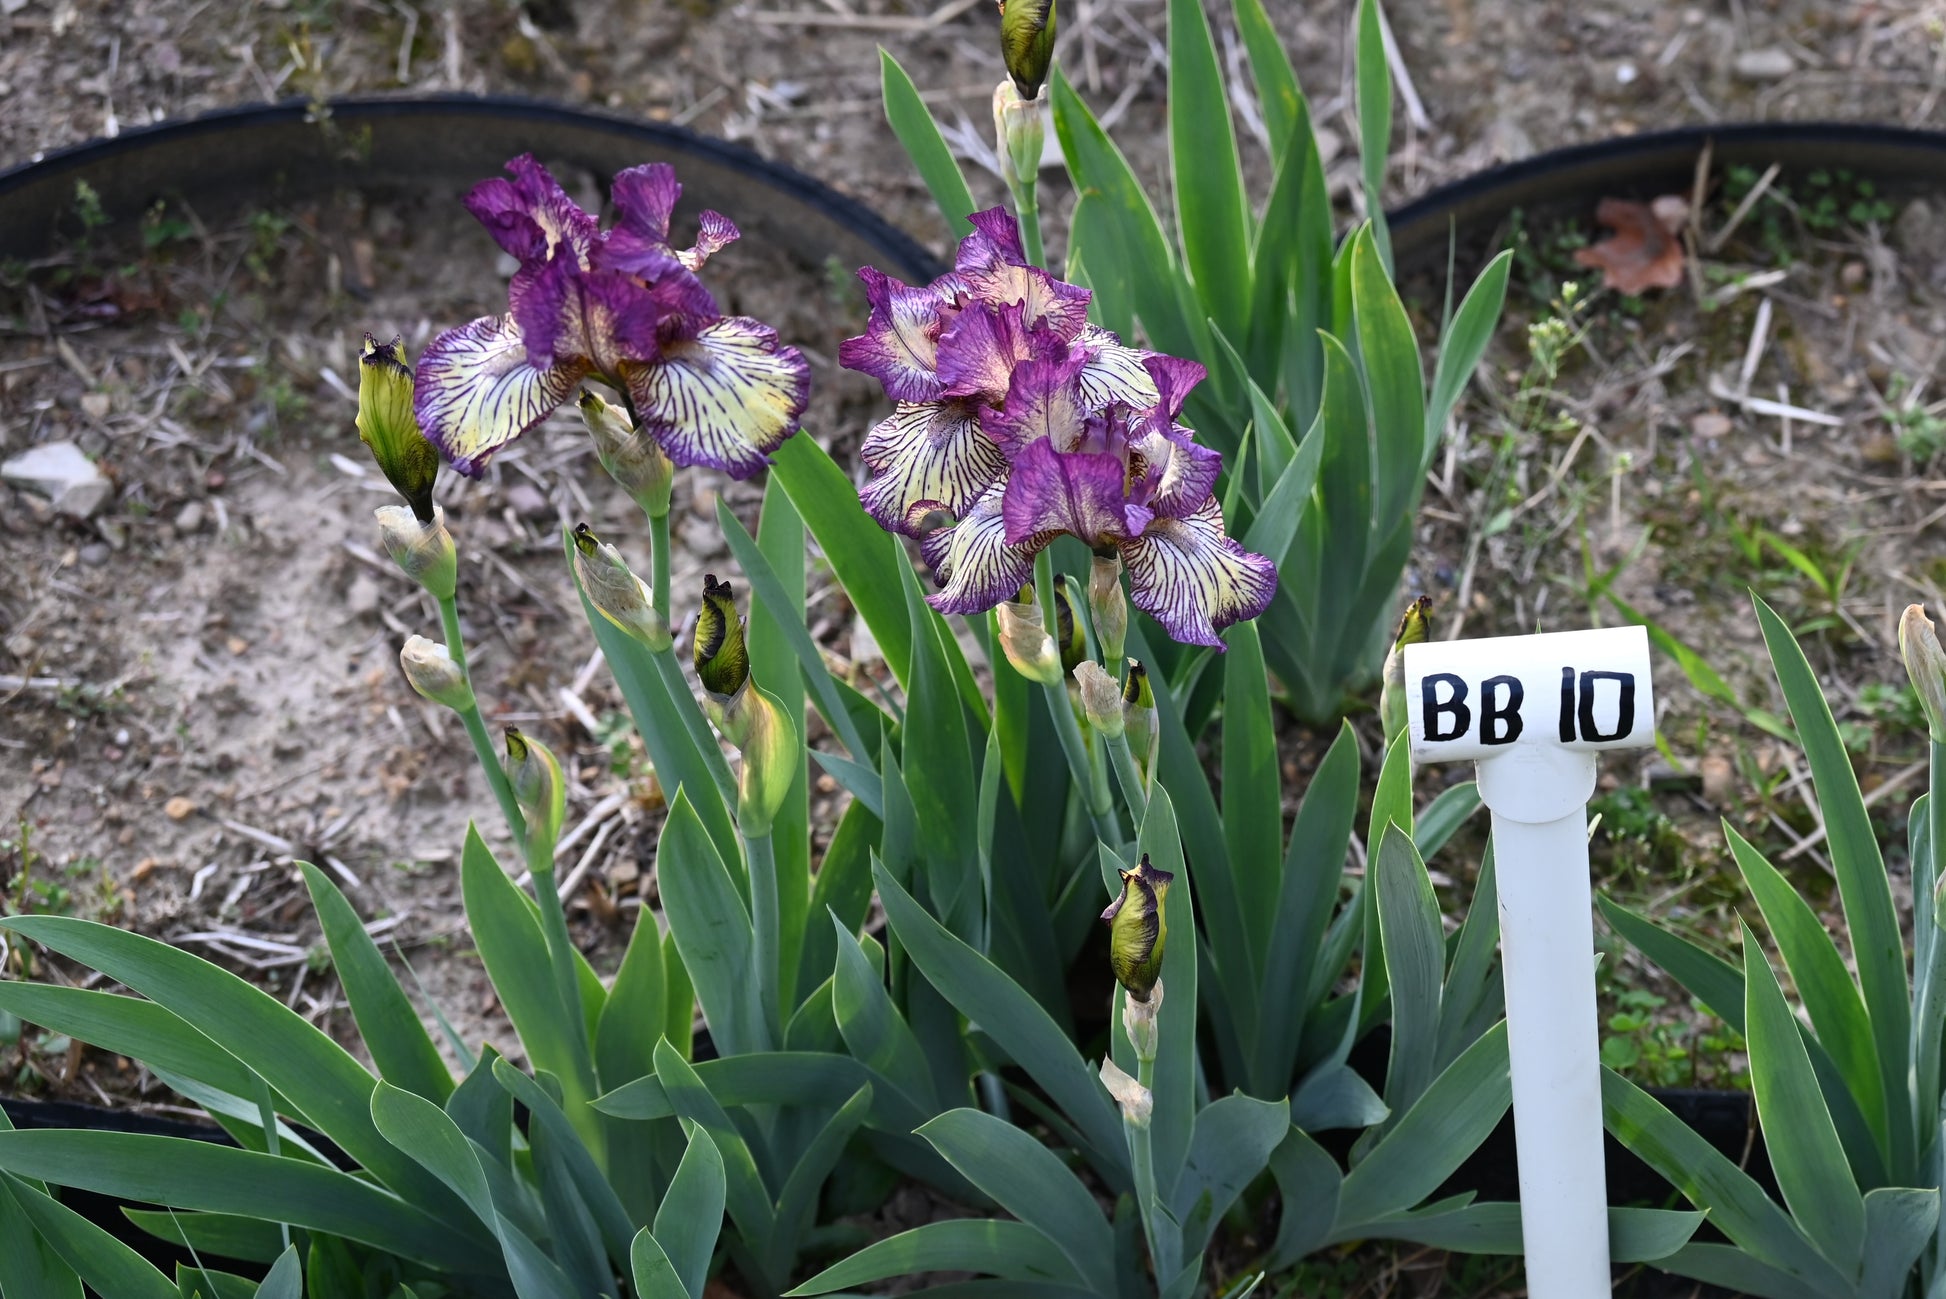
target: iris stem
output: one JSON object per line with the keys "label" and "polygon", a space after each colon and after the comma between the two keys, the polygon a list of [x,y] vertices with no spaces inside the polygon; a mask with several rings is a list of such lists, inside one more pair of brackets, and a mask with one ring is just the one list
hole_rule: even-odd
{"label": "iris stem", "polygon": [[1915,1009],[1916,1077],[1915,1113],[1919,1133],[1931,1131],[1940,1121],[1941,1033],[1946,1021],[1946,952],[1936,921],[1933,893],[1938,884],[1943,835],[1946,831],[1946,745],[1936,741],[1931,744],[1928,808],[1929,850],[1925,860],[1913,862],[1913,920],[1917,993]]}
{"label": "iris stem", "polygon": [[[1086,742],[1082,736],[1064,681],[1043,685],[1046,701],[1073,779],[1081,792],[1098,837],[1112,846],[1118,846],[1119,836],[1115,829],[1105,781],[1097,788]],[[1052,560],[1045,548],[1035,560],[1035,589],[1041,605],[1044,624],[1050,634],[1058,634],[1059,623],[1054,595]]]}
{"label": "iris stem", "polygon": [[[526,843],[526,826],[502,764],[479,712],[477,701],[458,711],[475,750],[476,756],[517,843]],[[438,600],[443,631],[450,658],[468,683],[470,694],[471,682],[457,610],[455,597],[445,597]]]}
{"label": "iris stem", "polygon": [[760,1006],[767,1038],[766,1049],[781,1040],[779,988],[780,909],[773,836],[767,834],[744,837],[750,884],[753,947]]}
{"label": "iris stem", "polygon": [[[1171,1250],[1165,1250],[1158,1229],[1151,1126],[1147,1123],[1137,1124],[1124,1117],[1124,1126],[1131,1153],[1132,1170],[1139,1208],[1156,1276],[1160,1278],[1173,1277],[1178,1269]],[[1153,1058],[1143,1058],[1138,1054],[1137,1082],[1145,1089],[1153,1091],[1155,1067]]]}
{"label": "iris stem", "polygon": [[1105,738],[1107,752],[1125,803],[1129,811],[1133,829],[1138,835],[1146,813],[1147,791],[1134,760],[1126,734]]}
{"label": "iris stem", "polygon": [[666,510],[662,515],[649,515],[652,551],[652,603],[654,611],[664,626],[674,631],[670,613],[671,605],[671,532],[669,514]]}
{"label": "iris stem", "polygon": [[1012,188],[1026,259],[1030,265],[1041,266],[1044,260],[1044,251],[1037,199],[1037,183],[1033,180],[1023,180]]}

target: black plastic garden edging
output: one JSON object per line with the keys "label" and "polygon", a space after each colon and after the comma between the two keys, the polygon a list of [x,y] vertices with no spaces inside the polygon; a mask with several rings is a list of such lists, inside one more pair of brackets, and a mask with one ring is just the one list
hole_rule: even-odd
{"label": "black plastic garden edging", "polygon": [[1606,197],[1645,199],[1664,194],[1691,194],[1699,157],[1709,148],[1712,170],[1744,165],[1760,171],[1778,163],[1786,179],[1822,169],[1846,169],[1892,197],[1946,193],[1946,133],[1869,124],[1764,122],[1698,125],[1605,140],[1554,150],[1481,172],[1435,190],[1388,214],[1395,258],[1401,273],[1444,273],[1450,238],[1455,235],[1462,282],[1497,249],[1487,246],[1517,209],[1532,223],[1591,215],[1599,200]]}
{"label": "black plastic garden edging", "polygon": [[583,170],[604,181],[621,168],[655,160],[675,163],[685,187],[685,208],[716,208],[730,215],[747,235],[775,243],[814,268],[834,259],[845,268],[876,264],[907,279],[924,282],[941,272],[937,260],[922,245],[855,199],[740,146],[672,126],[513,97],[446,95],[414,98],[350,97],[332,100],[322,120],[304,100],[230,109],[127,131],[114,139],[88,142],[0,172],[0,257],[31,259],[48,253],[74,211],[77,182],[89,184],[112,221],[132,221],[160,198],[181,196],[206,219],[251,206],[309,198],[346,187],[458,193],[481,178],[498,174],[506,159],[529,151],[552,167]]}

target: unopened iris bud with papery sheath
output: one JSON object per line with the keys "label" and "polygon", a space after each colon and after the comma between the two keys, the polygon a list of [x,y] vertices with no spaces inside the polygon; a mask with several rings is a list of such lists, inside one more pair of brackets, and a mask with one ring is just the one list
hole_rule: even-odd
{"label": "unopened iris bud with papery sheath", "polygon": [[668,626],[653,608],[653,594],[648,585],[637,578],[614,546],[600,541],[584,522],[573,530],[575,572],[591,605],[610,622],[656,653],[671,648],[672,638]]}
{"label": "unopened iris bud with papery sheath", "polygon": [[1003,180],[1014,190],[1032,190],[1037,184],[1041,161],[1045,151],[1045,124],[1043,118],[1043,100],[1036,98],[1023,98],[1012,80],[1002,80],[995,88],[992,103],[997,153],[1002,166]]}
{"label": "unopened iris bud with papery sheath", "polygon": [[743,620],[738,614],[731,585],[706,574],[703,600],[699,609],[693,647],[695,667],[705,691],[704,709],[723,736],[739,750],[742,758],[738,795],[738,827],[748,838],[767,835],[799,769],[803,746],[795,725],[780,701],[751,681]]}
{"label": "unopened iris bud with papery sheath", "polygon": [[1116,979],[1135,1001],[1147,1001],[1160,978],[1167,931],[1163,903],[1174,874],[1153,867],[1146,853],[1134,869],[1119,871],[1123,892],[1101,913],[1101,919],[1110,925],[1110,965]]}
{"label": "unopened iris bud with papery sheath", "polygon": [[1125,729],[1122,684],[1092,660],[1085,660],[1077,666],[1074,674],[1080,697],[1083,713],[1090,726],[1109,739],[1122,735]]}
{"label": "unopened iris bud with papery sheath", "polygon": [[1912,604],[1907,607],[1900,621],[1898,632],[1901,654],[1909,677],[1926,716],[1931,740],[1935,743],[1946,743],[1946,652],[1942,648],[1933,623],[1926,615],[1922,605]]}
{"label": "unopened iris bud with papery sheath", "polygon": [[995,611],[1002,650],[1011,665],[1023,677],[1047,685],[1059,684],[1064,673],[1054,639],[1046,633],[1044,616],[1032,584],[1021,587],[1016,599],[998,604]]}
{"label": "unopened iris bud with papery sheath", "polygon": [[401,666],[410,685],[421,696],[456,711],[463,711],[474,706],[474,697],[464,671],[452,658],[447,645],[418,635],[408,637],[400,652]]}
{"label": "unopened iris bud with papery sheath", "polygon": [[1071,674],[1087,656],[1085,628],[1076,618],[1074,606],[1065,577],[1057,576],[1053,586],[1056,612],[1056,640],[1064,673]]}
{"label": "unopened iris bud with papery sheath", "polygon": [[1003,59],[1009,75],[1022,98],[1031,101],[1038,96],[1050,68],[1056,33],[1056,0],[1001,0],[1001,40]]}
{"label": "unopened iris bud with papery sheath", "polygon": [[[543,858],[551,863],[553,846],[560,836],[565,808],[565,780],[558,760],[547,746],[526,736],[515,727],[506,729],[506,773],[527,827],[530,859]],[[536,844],[545,848],[545,854],[535,852]]]}
{"label": "unopened iris bud with papery sheath", "polygon": [[1094,628],[1105,660],[1114,663],[1123,657],[1128,621],[1128,607],[1121,583],[1123,565],[1119,553],[1105,557],[1097,555],[1093,558],[1090,572],[1088,596]]}
{"label": "unopened iris bud with papery sheath", "polygon": [[384,506],[375,511],[383,545],[399,568],[437,599],[448,600],[455,595],[457,570],[456,551],[452,538],[445,525],[443,509],[434,505],[430,521],[421,522],[408,507]]}
{"label": "unopened iris bud with papery sheath", "polygon": [[1132,754],[1145,781],[1152,781],[1159,735],[1153,691],[1146,668],[1139,660],[1127,659],[1127,671],[1122,694],[1124,728]]}
{"label": "unopened iris bud with papery sheath", "polygon": [[578,404],[602,465],[652,519],[669,513],[674,464],[654,439],[633,426],[625,408],[609,402],[592,391],[584,390]]}
{"label": "unopened iris bud with papery sheath", "polygon": [[434,521],[432,495],[439,463],[438,451],[422,434],[413,412],[413,374],[404,361],[401,338],[382,345],[367,333],[361,354],[356,428],[380,469],[423,524]]}
{"label": "unopened iris bud with papery sheath", "polygon": [[1422,594],[1406,607],[1393,646],[1388,652],[1382,672],[1383,681],[1380,704],[1380,712],[1388,747],[1405,729],[1408,722],[1403,653],[1407,646],[1428,641],[1431,633],[1430,618],[1431,598]]}

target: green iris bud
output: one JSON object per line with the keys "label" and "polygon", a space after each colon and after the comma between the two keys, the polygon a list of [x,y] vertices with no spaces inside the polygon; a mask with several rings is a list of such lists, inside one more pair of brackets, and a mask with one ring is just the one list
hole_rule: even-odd
{"label": "green iris bud", "polygon": [[1153,867],[1146,853],[1134,869],[1119,871],[1123,892],[1100,916],[1110,927],[1110,966],[1115,977],[1135,1002],[1148,1002],[1160,979],[1166,940],[1166,922],[1163,903],[1174,874]]}
{"label": "green iris bud", "polygon": [[1901,618],[1898,631],[1900,650],[1908,674],[1926,717],[1931,740],[1935,743],[1946,743],[1946,652],[1942,648],[1933,623],[1925,614],[1922,605],[1912,604],[1907,607]]}
{"label": "green iris bud", "polygon": [[506,753],[505,771],[527,826],[529,860],[552,861],[553,846],[561,832],[565,808],[565,780],[558,760],[544,744],[527,737],[516,728],[510,727],[505,731]]}
{"label": "green iris bud", "polygon": [[452,658],[447,645],[416,635],[408,637],[400,652],[401,667],[411,687],[423,697],[457,711],[463,711],[474,706],[474,698],[464,670]]}
{"label": "green iris bud", "polygon": [[995,610],[1001,647],[1008,661],[1022,677],[1046,685],[1057,684],[1062,678],[1062,668],[1053,638],[1046,633],[1043,613],[1031,582],[1021,588],[1015,600],[1001,603]]}
{"label": "green iris bud", "polygon": [[654,611],[652,590],[636,577],[613,545],[601,542],[583,522],[573,530],[575,572],[591,605],[609,621],[653,651],[668,650],[673,640],[665,621]]}
{"label": "green iris bud", "polygon": [[673,463],[654,439],[633,426],[625,408],[608,402],[593,391],[584,390],[578,404],[602,465],[652,519],[668,515],[674,472]]}
{"label": "green iris bud", "polygon": [[1084,660],[1074,671],[1084,717],[1092,728],[1109,738],[1124,734],[1125,724],[1121,683],[1092,660]]}
{"label": "green iris bud", "polygon": [[1054,585],[1054,599],[1056,610],[1056,639],[1064,673],[1071,674],[1087,656],[1085,629],[1077,620],[1065,577],[1056,577]]}
{"label": "green iris bud", "polygon": [[705,710],[721,734],[739,750],[743,761],[738,784],[738,827],[746,836],[757,837],[768,834],[799,769],[804,746],[791,717],[779,700],[751,681],[742,620],[738,616],[730,585],[706,574],[704,600],[699,611],[694,648],[696,669],[706,691]]}
{"label": "green iris bud", "polygon": [[1123,657],[1128,621],[1128,606],[1120,581],[1123,569],[1121,556],[1117,553],[1106,557],[1097,555],[1093,558],[1090,572],[1088,598],[1095,631],[1104,657],[1107,661],[1118,661]]}
{"label": "green iris bud", "polygon": [[703,599],[699,608],[693,641],[693,660],[698,677],[707,693],[721,702],[727,702],[742,691],[749,678],[749,665],[743,621],[736,610],[731,586],[706,573]]}
{"label": "green iris bud", "polygon": [[438,600],[452,599],[456,590],[456,550],[451,536],[445,526],[442,507],[433,506],[429,521],[420,521],[409,509],[398,506],[383,506],[375,511],[383,546],[399,568]]}
{"label": "green iris bud", "polygon": [[439,463],[438,451],[422,434],[413,412],[413,374],[403,361],[402,338],[382,345],[367,333],[361,357],[356,428],[382,472],[422,524],[431,524],[434,516],[432,494]]}
{"label": "green iris bud", "polygon": [[1003,80],[996,86],[992,102],[997,154],[1002,166],[1003,178],[1011,190],[1031,192],[1036,185],[1045,148],[1045,124],[1043,118],[1043,101],[1037,98],[1023,98],[1013,81]]}
{"label": "green iris bud", "polygon": [[1154,696],[1147,670],[1141,662],[1132,658],[1127,660],[1127,674],[1123,689],[1123,722],[1131,751],[1145,782],[1152,782],[1159,737]]}
{"label": "green iris bud", "polygon": [[1431,636],[1430,611],[1432,602],[1429,596],[1422,594],[1405,608],[1393,646],[1387,655],[1382,672],[1383,683],[1379,708],[1388,747],[1407,727],[1407,706],[1403,658],[1403,651],[1409,645],[1426,642]]}
{"label": "green iris bud", "polygon": [[1001,0],[1001,47],[1006,68],[1021,97],[1027,100],[1036,99],[1047,76],[1053,53],[1056,31],[1055,0]]}

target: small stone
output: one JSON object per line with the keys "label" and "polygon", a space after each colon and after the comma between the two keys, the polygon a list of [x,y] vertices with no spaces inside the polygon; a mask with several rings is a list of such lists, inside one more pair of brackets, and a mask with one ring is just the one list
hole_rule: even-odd
{"label": "small stone", "polygon": [[1946,222],[1932,205],[1923,199],[1914,199],[1906,205],[1894,223],[1893,230],[1894,238],[1900,249],[1908,255],[1946,261]]}
{"label": "small stone", "polygon": [[106,504],[112,493],[112,484],[73,441],[58,441],[37,446],[0,464],[0,479],[47,497],[60,512],[79,519],[89,519]]}
{"label": "small stone", "polygon": [[606,872],[609,883],[618,887],[634,884],[639,880],[641,873],[639,864],[632,860],[624,859],[609,867]]}
{"label": "small stone", "polygon": [[226,640],[226,649],[234,656],[242,656],[249,648],[249,643],[241,637],[231,636]]}
{"label": "small stone", "polygon": [[165,803],[164,810],[165,814],[169,819],[179,822],[186,819],[197,810],[196,804],[187,797],[177,796],[171,798]]}
{"label": "small stone", "polygon": [[1733,427],[1729,417],[1718,411],[1706,411],[1695,416],[1690,423],[1690,431],[1693,436],[1704,439],[1716,439],[1727,435]]}
{"label": "small stone", "polygon": [[519,517],[531,521],[543,520],[552,516],[553,510],[545,495],[534,485],[524,482],[517,482],[506,489],[505,496],[508,505]]}
{"label": "small stone", "polygon": [[110,413],[111,402],[108,394],[103,392],[90,392],[82,396],[80,403],[83,412],[95,419],[104,419]]}
{"label": "small stone", "polygon": [[190,501],[183,506],[175,518],[175,526],[182,535],[189,535],[201,530],[205,517],[206,510],[200,501]]}
{"label": "small stone", "polygon": [[1713,804],[1722,805],[1728,802],[1734,794],[1734,768],[1729,759],[1720,753],[1712,753],[1704,757],[1701,764],[1703,796]]}
{"label": "small stone", "polygon": [[82,546],[80,550],[80,559],[85,564],[96,567],[106,564],[112,555],[111,547],[104,542],[94,542]]}
{"label": "small stone", "polygon": [[1749,81],[1776,81],[1788,76],[1795,70],[1795,61],[1789,52],[1779,47],[1766,47],[1760,49],[1743,51],[1736,55],[1733,65],[1733,71],[1738,78]]}
{"label": "small stone", "polygon": [[352,614],[358,616],[368,615],[378,608],[382,594],[379,585],[369,576],[361,573],[351,582],[346,595],[346,604]]}

